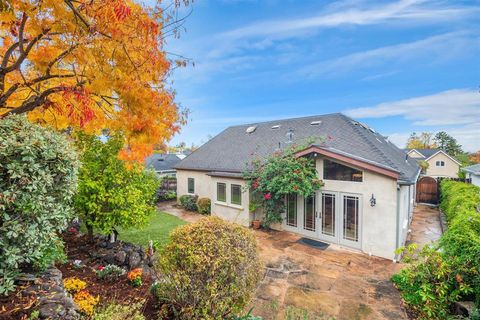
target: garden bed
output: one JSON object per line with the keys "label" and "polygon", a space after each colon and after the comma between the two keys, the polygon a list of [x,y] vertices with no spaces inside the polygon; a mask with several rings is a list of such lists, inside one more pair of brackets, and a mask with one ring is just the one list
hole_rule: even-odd
{"label": "garden bed", "polygon": [[[87,289],[89,293],[100,298],[99,307],[114,302],[120,304],[130,304],[144,300],[142,311],[146,319],[158,319],[156,312],[161,309],[156,304],[156,300],[150,292],[150,287],[153,281],[151,277],[144,274],[143,279],[143,283],[140,287],[135,287],[130,284],[126,274],[112,281],[98,279],[95,272],[96,268],[100,265],[106,265],[95,256],[99,249],[96,243],[90,245],[85,236],[68,233],[64,235],[65,246],[65,250],[68,257],[68,262],[57,266],[62,273],[64,279],[75,277],[87,283]],[[17,319],[28,319],[28,317],[38,306],[38,297],[31,290],[33,283],[18,286],[15,292],[6,297],[0,297],[0,319],[4,320]],[[73,260],[81,260],[83,266],[80,268],[74,266]]]}

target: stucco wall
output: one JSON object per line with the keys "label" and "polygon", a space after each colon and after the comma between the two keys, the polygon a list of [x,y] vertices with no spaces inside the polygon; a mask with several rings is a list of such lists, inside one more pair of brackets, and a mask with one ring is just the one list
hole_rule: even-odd
{"label": "stucco wall", "polygon": [[[229,221],[231,221],[247,227],[251,225],[251,218],[249,212],[249,193],[244,191],[245,184],[244,180],[240,179],[236,179],[219,177],[211,177],[212,188],[213,192],[211,197],[212,203],[212,215],[216,215],[221,217]],[[242,185],[242,194],[241,205],[231,204],[231,185],[233,184]],[[217,182],[226,183],[226,202],[218,202],[217,199],[217,189],[216,191]]]}
{"label": "stucco wall", "polygon": [[179,196],[183,195],[188,194],[188,178],[194,178],[194,194],[200,197],[207,197],[211,198],[212,191],[211,190],[212,188],[211,177],[206,174],[208,172],[181,170],[177,170],[177,195]]}
{"label": "stucco wall", "polygon": [[[248,211],[249,203],[249,197],[248,192],[242,192],[242,205],[240,206],[231,203],[231,184],[238,184],[242,186],[242,190],[246,183],[241,179],[214,177],[207,175],[208,172],[181,170],[177,170],[177,196],[188,194],[188,178],[195,178],[195,191],[194,195],[198,195],[200,197],[207,197],[211,199],[212,203],[211,211],[212,215],[216,215],[228,220],[245,226],[249,226],[251,222],[251,218]],[[223,203],[216,201],[217,197],[217,182],[221,182],[226,183],[226,189],[227,201]]]}
{"label": "stucco wall", "polygon": [[[361,250],[367,253],[386,258],[393,259],[396,242],[396,228],[397,184],[396,180],[368,171],[363,171],[363,182],[336,181],[323,179],[323,158],[317,159],[317,169],[319,176],[324,182],[325,186],[321,189],[327,191],[346,192],[361,195],[362,201],[362,224],[361,233],[362,245]],[[371,208],[370,199],[373,194],[376,199],[376,205]]]}
{"label": "stucco wall", "polygon": [[[435,156],[428,160],[429,166],[426,172],[426,176],[439,177],[447,177],[456,178],[458,177],[459,165],[443,153],[439,153],[435,155]],[[445,167],[436,167],[436,161],[445,161]]]}

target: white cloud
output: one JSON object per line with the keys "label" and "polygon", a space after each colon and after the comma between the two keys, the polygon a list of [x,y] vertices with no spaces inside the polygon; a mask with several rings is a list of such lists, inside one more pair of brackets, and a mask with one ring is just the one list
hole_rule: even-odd
{"label": "white cloud", "polygon": [[432,36],[421,40],[389,46],[358,52],[307,66],[299,70],[298,73],[303,76],[312,77],[329,74],[339,74],[353,69],[368,68],[377,65],[389,65],[402,63],[412,60],[417,61],[422,58],[427,59],[430,63],[444,59],[452,58],[456,58],[466,53],[470,54],[480,48],[479,36],[469,33],[471,32],[461,31]]}
{"label": "white cloud", "polygon": [[[381,118],[399,116],[411,121],[417,126],[427,126],[432,127],[432,131],[444,130],[456,138],[463,145],[466,150],[472,151],[480,149],[480,91],[472,89],[454,89],[430,95],[395,101],[382,103],[375,106],[349,109],[344,111],[345,114],[354,118]],[[404,145],[409,133],[401,132],[390,135],[391,140],[401,146]]]}
{"label": "white cloud", "polygon": [[457,19],[477,12],[478,8],[467,7],[461,6],[435,5],[435,1],[429,1],[407,0],[403,0],[396,2],[383,5],[372,5],[367,8],[360,8],[353,6],[346,7],[346,5],[333,7],[335,11],[330,10],[313,16],[297,18],[298,19],[283,19],[262,21],[228,31],[223,34],[226,38],[234,39],[254,37],[270,36],[281,37],[297,35],[302,32],[314,29],[336,27],[346,25],[367,25],[383,23],[387,21],[410,21],[415,20],[423,23],[431,21],[441,21]]}

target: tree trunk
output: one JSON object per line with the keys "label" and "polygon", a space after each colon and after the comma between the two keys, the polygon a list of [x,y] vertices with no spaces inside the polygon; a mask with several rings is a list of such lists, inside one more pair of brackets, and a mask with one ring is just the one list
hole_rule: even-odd
{"label": "tree trunk", "polygon": [[89,243],[93,244],[94,240],[93,235],[93,226],[87,223],[86,225],[87,229],[88,239]]}

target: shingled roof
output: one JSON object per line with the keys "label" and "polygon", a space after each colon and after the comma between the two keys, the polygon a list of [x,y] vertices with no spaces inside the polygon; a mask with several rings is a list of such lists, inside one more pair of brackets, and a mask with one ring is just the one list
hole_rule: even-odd
{"label": "shingled roof", "polygon": [[420,168],[415,160],[407,156],[404,152],[378,133],[359,122],[339,113],[331,114],[249,124],[229,127],[202,146],[174,167],[178,169],[223,172],[242,172],[247,169],[252,160],[258,157],[263,158],[294,143],[302,143],[311,138],[322,138],[322,142],[313,143],[326,150],[399,173],[399,180],[406,182],[414,182]]}
{"label": "shingled roof", "polygon": [[442,149],[433,148],[435,149],[405,149],[405,150],[407,153],[412,150],[414,150],[421,154],[424,158],[428,158],[440,151]]}
{"label": "shingled roof", "polygon": [[167,171],[174,170],[174,166],[180,162],[183,156],[184,155],[180,156],[176,154],[154,154],[148,157],[147,157],[145,161],[146,167],[151,168],[158,172],[159,171]]}

